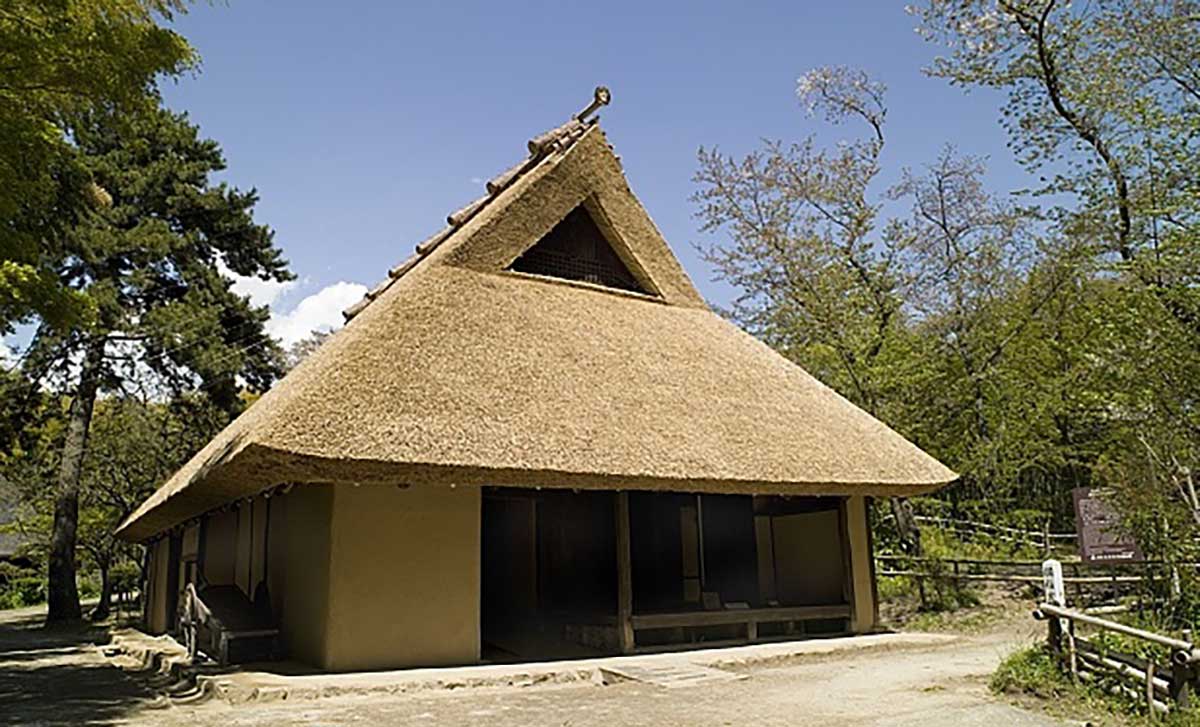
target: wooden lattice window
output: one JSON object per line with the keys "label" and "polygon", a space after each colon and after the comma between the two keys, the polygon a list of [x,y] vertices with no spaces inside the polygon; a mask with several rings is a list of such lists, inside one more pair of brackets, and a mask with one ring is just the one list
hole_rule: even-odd
{"label": "wooden lattice window", "polygon": [[579,206],[572,211],[542,238],[513,262],[508,269],[514,271],[592,283],[623,290],[647,294],[645,289],[617,254],[597,224],[584,206]]}

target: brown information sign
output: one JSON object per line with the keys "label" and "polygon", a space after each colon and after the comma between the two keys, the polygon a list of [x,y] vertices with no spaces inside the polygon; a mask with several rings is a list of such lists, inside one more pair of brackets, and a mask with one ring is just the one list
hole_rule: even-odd
{"label": "brown information sign", "polygon": [[1132,537],[1120,531],[1118,517],[1111,506],[1101,498],[1102,491],[1097,488],[1074,488],[1072,492],[1073,497],[1080,554],[1083,561],[1089,563],[1112,562],[1139,562],[1143,560],[1143,554]]}

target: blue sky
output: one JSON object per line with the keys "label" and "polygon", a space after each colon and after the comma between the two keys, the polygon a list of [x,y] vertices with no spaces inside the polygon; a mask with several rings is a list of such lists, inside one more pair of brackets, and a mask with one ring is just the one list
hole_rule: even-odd
{"label": "blue sky", "polygon": [[728,302],[732,291],[717,283],[692,246],[701,240],[690,200],[697,147],[714,145],[737,155],[753,149],[762,137],[799,139],[813,132],[831,144],[851,132],[806,118],[794,95],[795,79],[811,67],[848,64],[867,70],[890,87],[886,179],[894,179],[903,167],[925,165],[949,141],[966,153],[989,156],[993,187],[1002,192],[1025,185],[997,122],[998,96],[983,91],[964,92],[921,72],[938,50],[922,41],[900,2],[683,3],[417,3],[230,0],[229,5],[198,5],[174,24],[203,55],[199,73],[165,85],[167,104],[189,113],[205,135],[221,143],[229,164],[226,181],[260,190],[257,218],[271,225],[301,281],[285,288],[247,284],[243,287],[276,311],[275,331],[286,339],[300,336],[307,325],[337,320],[336,311],[440,226],[446,214],[479,195],[483,181],[523,157],[525,139],[565,120],[588,101],[595,84],[610,86],[614,103],[602,112],[602,123],[622,158],[632,186],[702,292],[715,303]]}

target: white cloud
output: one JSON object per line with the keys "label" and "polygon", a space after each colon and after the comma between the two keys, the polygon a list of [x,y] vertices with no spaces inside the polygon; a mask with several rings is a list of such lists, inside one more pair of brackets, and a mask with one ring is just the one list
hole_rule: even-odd
{"label": "white cloud", "polygon": [[232,290],[237,294],[249,297],[254,306],[272,306],[284,293],[297,286],[297,280],[287,281],[264,280],[257,277],[246,277],[239,275],[228,268],[223,261],[218,261],[217,265],[222,275],[233,281]]}
{"label": "white cloud", "polygon": [[338,328],[343,324],[342,311],[361,299],[368,289],[365,285],[343,281],[339,281],[324,288],[315,293],[304,298],[289,312],[285,313],[273,311],[270,319],[266,325],[267,332],[281,341],[285,348],[306,337],[314,330],[332,330]]}
{"label": "white cloud", "polygon": [[16,364],[17,358],[13,350],[7,343],[0,339],[0,366],[6,369],[11,368]]}
{"label": "white cloud", "polygon": [[279,340],[285,348],[310,335],[315,330],[335,330],[343,325],[342,311],[361,299],[368,289],[365,285],[344,281],[333,283],[302,299],[288,311],[283,311],[282,300],[294,296],[285,294],[297,292],[298,288],[307,284],[308,280],[280,282],[240,276],[219,261],[218,266],[222,274],[233,281],[232,290],[241,295],[248,296],[255,306],[268,306],[271,310],[271,315],[265,326],[267,333]]}

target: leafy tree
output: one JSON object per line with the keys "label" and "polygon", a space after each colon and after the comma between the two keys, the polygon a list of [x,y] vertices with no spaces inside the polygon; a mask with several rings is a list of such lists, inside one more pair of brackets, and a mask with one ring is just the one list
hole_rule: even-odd
{"label": "leafy tree", "polygon": [[868,187],[878,174],[886,115],[883,86],[859,72],[838,68],[816,70],[801,79],[799,93],[810,109],[835,122],[852,119],[866,124],[868,136],[847,142],[830,151],[820,148],[813,137],[791,146],[775,140],[740,160],[701,148],[695,181],[701,186],[694,198],[704,230],[728,232],[729,242],[708,247],[704,252],[720,277],[742,290],[729,315],[793,358],[801,360],[871,413],[879,410],[888,347],[899,324],[904,284],[899,262],[906,240],[887,235],[875,237],[879,207],[869,196]]}
{"label": "leafy tree", "polygon": [[186,9],[183,0],[6,0],[0,11],[0,218],[6,221],[0,228],[0,329],[33,313],[56,324],[67,324],[91,311],[86,298],[78,291],[63,286],[53,266],[71,253],[62,240],[66,229],[89,208],[106,205],[108,196],[79,163],[70,139],[73,120],[79,114],[108,109],[137,110],[154,104],[148,94],[160,74],[178,75],[196,62],[195,54],[182,37],[154,22]]}
{"label": "leafy tree", "polygon": [[[1011,364],[1047,345],[1036,337],[1078,278],[1079,257],[1071,238],[1048,234],[1038,212],[996,197],[985,190],[983,161],[959,155],[949,147],[923,171],[904,170],[894,187],[873,195],[886,135],[884,88],[859,71],[821,68],[802,77],[798,88],[802,99],[833,122],[852,119],[865,123],[866,135],[825,150],[812,137],[793,145],[773,141],[739,161],[705,149],[700,151],[698,214],[706,230],[727,232],[727,238],[705,249],[719,276],[743,291],[728,314],[785,354],[958,469],[964,481],[951,495],[983,496],[998,507],[1036,471],[1068,458],[1057,446],[1034,450],[1021,446],[1047,429],[1047,416]],[[902,542],[910,550],[920,550],[908,509],[893,499],[892,508]],[[884,203],[902,212],[885,216]]]}
{"label": "leafy tree", "polygon": [[313,330],[309,335],[291,345],[285,353],[284,361],[286,369],[290,371],[315,352],[332,335],[332,331],[320,330]]}
{"label": "leafy tree", "polygon": [[101,621],[109,616],[111,604],[113,568],[121,562],[141,562],[132,546],[116,539],[113,534],[116,528],[147,497],[211,438],[225,422],[225,417],[203,398],[185,397],[166,403],[148,402],[129,396],[99,401],[89,435],[89,444],[81,475],[81,503],[78,542],[87,559],[99,573],[101,581],[100,601],[91,618]]}
{"label": "leafy tree", "polygon": [[184,115],[158,109],[133,117],[108,112],[81,115],[72,130],[83,167],[112,195],[112,205],[88,215],[66,235],[72,254],[53,269],[59,285],[86,296],[96,306],[92,322],[63,333],[43,324],[26,363],[51,362],[38,374],[57,373],[70,397],[55,487],[56,499],[49,562],[49,623],[80,617],[74,577],[80,483],[93,409],[100,390],[120,391],[152,381],[162,394],[199,388],[217,407],[232,413],[241,407],[240,381],[254,389],[265,389],[281,372],[279,347],[262,330],[268,311],[251,307],[248,300],[233,293],[219,266],[222,262],[236,273],[284,281],[291,277],[269,230],[252,219],[257,194],[209,183],[209,175],[225,167],[218,145],[200,137]]}
{"label": "leafy tree", "polygon": [[1093,477],[1117,489],[1116,504],[1149,553],[1168,560],[1195,559],[1194,536],[1200,529],[1193,477],[1200,447],[1200,305],[1200,15],[1196,0],[1127,0],[1074,4],[1059,0],[929,0],[914,10],[927,37],[946,46],[948,53],[930,71],[962,86],[989,86],[1009,93],[1002,116],[1018,160],[1037,176],[1046,213],[1090,258],[1051,334],[1047,358],[1027,357],[1021,373],[1031,389],[1047,392],[1058,377],[1071,385],[1040,401],[1054,411],[1055,430],[1022,433],[1026,449],[1060,437],[1075,460],[1064,463],[1079,481]]}
{"label": "leafy tree", "polygon": [[951,53],[935,62],[931,72],[963,86],[980,85],[1006,90],[1010,97],[1002,114],[1018,159],[1043,180],[1040,192],[1057,194],[1064,201],[1056,206],[1063,227],[1091,242],[1097,255],[1116,258],[1115,268],[1152,290],[1158,303],[1191,332],[1200,336],[1200,249],[1195,245],[1200,225],[1200,1],[1118,0],[1077,5],[1060,0],[932,0],[913,10],[926,37],[945,44]]}

